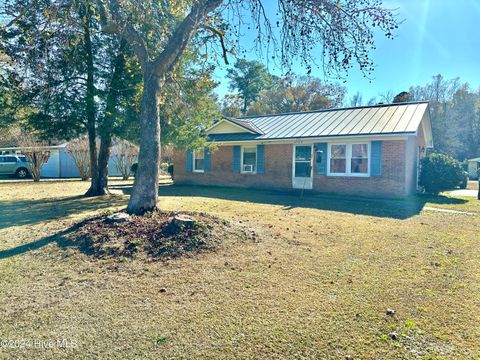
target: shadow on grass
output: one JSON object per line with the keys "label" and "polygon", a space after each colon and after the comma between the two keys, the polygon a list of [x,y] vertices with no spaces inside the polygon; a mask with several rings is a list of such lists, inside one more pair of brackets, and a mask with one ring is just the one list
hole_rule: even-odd
{"label": "shadow on grass", "polygon": [[[161,185],[159,192],[161,196],[184,197],[199,197],[282,206],[283,210],[287,211],[297,208],[308,208],[354,214],[401,219],[407,219],[420,213],[426,203],[440,204],[465,204],[466,200],[441,196],[417,196],[404,199],[378,199],[332,194],[320,194],[306,193],[302,199],[298,193],[290,191],[284,192],[222,187],[171,185]],[[0,220],[0,228],[16,225],[30,224],[62,217],[67,215],[84,211],[125,205],[125,199],[120,196],[109,196],[93,198],[86,198],[81,196],[47,200],[17,201],[0,202],[2,213]],[[21,245],[14,248],[0,251],[0,260],[35,250],[54,242],[63,248],[76,245],[66,236],[74,231],[80,224],[76,224],[68,229],[30,243]],[[130,194],[132,185],[112,185],[111,189],[120,191],[126,195]],[[79,248],[83,253],[86,249]]]}
{"label": "shadow on grass", "polygon": [[93,197],[87,197],[79,196],[50,199],[22,200],[0,201],[1,216],[0,217],[0,229],[14,226],[32,224],[38,223],[44,221],[58,219],[73,214],[77,214],[86,211],[91,211],[106,208],[113,206],[121,206],[125,205],[125,200],[122,196],[109,195],[111,196]]}
{"label": "shadow on grass", "polygon": [[[464,204],[466,200],[440,196],[414,196],[403,199],[380,199],[334,194],[305,193],[303,198],[300,198],[300,194],[293,191],[276,191],[222,187],[199,186],[195,185],[161,185],[158,193],[162,196],[197,197],[203,197],[220,199],[282,206],[285,211],[297,208],[310,208],[338,212],[399,219],[406,219],[419,214],[427,202],[439,204]],[[131,191],[131,185],[112,186],[112,189],[121,190],[124,194],[129,195]]]}
{"label": "shadow on grass", "polygon": [[76,229],[78,225],[75,225],[65,230],[30,243],[25,244],[9,249],[4,250],[0,250],[0,260],[23,254],[31,251],[39,249],[51,243],[56,242],[60,247],[65,248],[73,245],[72,241],[65,236],[72,232]]}
{"label": "shadow on grass", "polygon": [[60,248],[65,249],[70,247],[74,247],[84,254],[88,255],[92,255],[92,253],[85,243],[72,241],[73,240],[67,236],[72,233],[78,229],[83,223],[83,222],[73,225],[65,230],[58,232],[54,234],[29,243],[20,245],[10,249],[0,250],[0,260],[1,260],[20,255],[39,249],[47,245],[55,242]]}

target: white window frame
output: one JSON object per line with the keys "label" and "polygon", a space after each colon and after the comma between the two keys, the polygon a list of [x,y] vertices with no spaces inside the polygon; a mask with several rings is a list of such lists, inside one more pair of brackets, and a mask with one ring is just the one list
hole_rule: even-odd
{"label": "white window frame", "polygon": [[205,163],[205,151],[204,154],[203,158],[204,162],[204,168],[202,169],[196,169],[196,152],[198,151],[192,151],[192,163],[193,161],[192,167],[192,171],[196,173],[204,173]]}
{"label": "white window frame", "polygon": [[[256,145],[252,146],[247,146],[249,145],[245,146],[241,146],[241,173],[244,174],[256,174],[257,170],[258,162],[258,150]],[[245,171],[244,168],[244,149],[246,148],[255,148],[255,171]]]}
{"label": "white window frame", "polygon": [[[334,142],[330,142],[328,145],[327,168],[327,175],[330,176],[356,177],[370,177],[371,169],[371,142],[344,142],[338,143]],[[351,171],[352,149],[352,145],[367,145],[368,159],[368,168],[367,173],[352,173]],[[346,146],[346,173],[331,173],[331,149],[332,145],[342,145]]]}

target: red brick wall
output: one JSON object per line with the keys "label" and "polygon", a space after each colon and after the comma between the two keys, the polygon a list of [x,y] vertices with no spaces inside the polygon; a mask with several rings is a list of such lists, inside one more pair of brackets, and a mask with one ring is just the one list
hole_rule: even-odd
{"label": "red brick wall", "polygon": [[[220,146],[212,154],[211,171],[206,173],[186,173],[185,161],[186,157],[184,151],[176,151],[174,157],[175,168],[174,173],[174,182],[181,184],[195,184],[225,186],[232,186],[275,189],[292,189],[292,172],[293,144],[265,144],[265,174],[240,174],[232,172],[232,159],[233,153],[232,146]],[[337,177],[322,175],[317,175],[314,161],[313,190],[319,192],[354,194],[368,196],[400,197],[407,194],[406,175],[406,140],[389,141],[382,142],[382,176],[376,177]]]}
{"label": "red brick wall", "polygon": [[324,192],[355,194],[365,196],[400,197],[406,195],[405,178],[405,157],[406,141],[402,140],[397,140],[393,141],[382,141],[382,175],[377,177],[359,177],[314,175],[313,182],[313,191]]}
{"label": "red brick wall", "polygon": [[174,157],[174,179],[175,183],[225,186],[233,186],[278,189],[287,189],[291,188],[292,168],[292,153],[293,145],[289,144],[273,144],[269,145],[265,145],[265,170],[264,174],[248,174],[234,173],[232,170],[233,146],[221,146],[212,152],[211,163],[211,171],[204,173],[186,173],[186,165],[185,167],[186,156],[184,151],[176,151]]}

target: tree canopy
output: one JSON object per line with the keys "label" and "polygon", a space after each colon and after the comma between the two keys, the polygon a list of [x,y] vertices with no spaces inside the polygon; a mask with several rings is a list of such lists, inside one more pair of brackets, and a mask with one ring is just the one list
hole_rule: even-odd
{"label": "tree canopy", "polygon": [[409,91],[413,100],[425,100],[430,102],[430,114],[432,125],[434,144],[436,151],[452,156],[457,159],[462,160],[478,157],[480,150],[480,90],[475,91],[471,89],[468,83],[461,83],[459,78],[451,79],[446,79],[441,75],[437,75],[433,77],[431,82],[423,86],[419,86],[411,87]]}
{"label": "tree canopy", "polygon": [[230,80],[230,89],[238,91],[239,95],[243,102],[241,110],[244,115],[250,105],[257,100],[262,91],[271,89],[274,83],[274,77],[267,70],[264,65],[257,61],[250,61],[243,59],[239,59],[233,68],[228,70],[227,76]]}
{"label": "tree canopy", "polygon": [[319,79],[305,76],[291,76],[287,78],[278,79],[273,86],[269,89],[262,91],[259,97],[248,109],[247,114],[251,115],[260,114],[268,114],[296,112],[325,109],[338,107],[342,106],[346,92],[345,88],[337,84],[326,84]]}

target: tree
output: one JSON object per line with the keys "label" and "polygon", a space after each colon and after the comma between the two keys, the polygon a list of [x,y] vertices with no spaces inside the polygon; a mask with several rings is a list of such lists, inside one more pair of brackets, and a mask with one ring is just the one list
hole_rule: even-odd
{"label": "tree", "polygon": [[270,89],[274,82],[274,78],[267,70],[264,65],[257,61],[250,61],[243,59],[238,59],[233,69],[228,69],[227,76],[230,80],[230,90],[238,90],[239,96],[243,100],[242,110],[241,108],[242,114],[246,114],[249,105],[255,101],[260,95],[261,91]]}
{"label": "tree", "polygon": [[361,93],[357,91],[352,97],[350,101],[350,105],[351,107],[355,107],[362,106],[363,102],[363,97]]}
{"label": "tree", "polygon": [[380,99],[380,103],[385,104],[389,104],[393,102],[394,97],[394,93],[390,90],[388,91],[386,91],[379,94]]}
{"label": "tree", "polygon": [[159,111],[161,129],[161,141],[163,150],[167,145],[174,145],[179,148],[201,149],[207,145],[204,130],[208,128],[221,116],[217,104],[217,99],[212,93],[217,84],[212,78],[214,67],[203,67],[199,68],[199,64],[193,53],[187,51],[184,55],[175,72],[174,77],[171,82],[165,84],[162,90],[163,101]]}
{"label": "tree", "polygon": [[111,66],[112,74],[108,81],[108,87],[105,93],[105,110],[99,124],[98,131],[100,142],[98,157],[98,175],[96,184],[92,184],[94,194],[101,195],[108,193],[108,163],[110,158],[112,142],[114,136],[128,138],[137,140],[137,128],[141,87],[141,72],[138,62],[132,53],[126,41],[121,38],[118,45],[110,58],[112,62]]}
{"label": "tree", "polygon": [[410,93],[405,91],[402,91],[393,98],[393,103],[400,103],[412,101],[412,97]]}
{"label": "tree", "polygon": [[[47,138],[67,138],[78,134],[83,125],[80,120],[85,118],[84,106],[80,106],[84,100],[86,80],[83,53],[84,46],[81,15],[82,7],[80,3],[74,2],[63,4],[40,1],[5,1],[0,4],[0,14],[7,20],[0,32],[1,48],[13,63],[5,71],[21,86],[22,90],[18,97],[18,101],[31,107],[32,111],[27,120],[30,126],[41,130],[38,135]],[[9,89],[15,88],[15,83],[9,82]]]}
{"label": "tree", "polygon": [[324,84],[320,79],[303,76],[298,77],[292,76],[288,78],[279,79],[271,89],[262,91],[257,101],[251,104],[247,113],[252,115],[257,114],[283,113],[316,110],[331,108],[340,107],[344,100],[346,89],[338,84]]}
{"label": "tree", "polygon": [[[90,166],[97,169],[93,174],[87,195],[92,196],[108,193],[108,162],[112,138],[116,136],[138,142],[140,103],[143,84],[140,64],[129,43],[123,38],[100,32],[97,14],[92,1],[52,2],[36,2],[31,4],[27,1],[15,0],[0,4],[0,10],[12,19],[1,33],[1,44],[14,59],[16,65],[8,74],[27,74],[20,82],[25,94],[22,98],[23,103],[33,106],[34,110],[28,118],[27,125],[35,130],[45,139],[71,139],[87,133],[90,144],[89,149]],[[202,66],[196,57],[191,56],[186,60],[182,59],[174,74],[170,74],[166,86],[162,88],[162,98],[166,99],[162,108],[162,126],[169,131],[163,131],[162,141],[175,141],[176,135],[183,142],[201,134],[197,127],[215,118],[213,112],[205,113],[205,109],[212,108],[212,100],[205,95],[205,91],[214,85],[210,78],[211,71]],[[10,80],[7,94],[13,89],[14,82]],[[8,104],[9,113],[15,114],[13,106]],[[39,44],[32,52],[32,44]],[[179,111],[184,104],[187,111]],[[201,83],[213,85],[205,87]],[[199,116],[204,116],[203,123]]]}
{"label": "tree", "polygon": [[17,142],[20,149],[27,159],[27,163],[29,170],[35,183],[36,182],[40,181],[41,174],[41,170],[43,166],[48,160],[50,154],[50,150],[47,147],[48,144],[41,140],[39,138],[37,135],[31,132],[24,132],[18,137]]}
{"label": "tree", "polygon": [[128,180],[131,172],[131,168],[135,161],[138,155],[138,146],[135,145],[125,140],[120,139],[115,141],[112,150],[112,158],[118,170],[122,175],[123,180]]}
{"label": "tree", "polygon": [[364,74],[372,71],[373,64],[368,54],[374,46],[373,26],[392,39],[394,30],[397,26],[396,17],[391,11],[383,8],[378,0],[345,0],[341,1],[321,0],[315,2],[279,0],[279,25],[281,30],[278,36],[272,31],[271,20],[267,16],[262,2],[257,0],[224,2],[220,0],[184,1],[176,3],[126,0],[121,2],[117,0],[104,1],[98,0],[96,4],[99,12],[103,31],[115,34],[124,39],[130,44],[140,62],[143,76],[143,90],[140,117],[140,149],[137,173],[127,212],[139,214],[156,208],[158,197],[158,165],[160,158],[160,117],[161,91],[176,68],[183,54],[189,47],[208,55],[207,41],[215,38],[219,39],[222,56],[227,59],[229,36],[238,34],[240,29],[235,27],[239,22],[228,16],[242,17],[242,12],[249,11],[258,31],[258,41],[276,45],[283,64],[287,67],[295,56],[309,66],[316,56],[312,56],[311,49],[320,44],[323,48],[323,64],[326,72],[348,71],[356,61]]}
{"label": "tree", "polygon": [[79,172],[80,178],[84,181],[88,180],[90,176],[89,146],[88,138],[84,137],[82,137],[72,140],[66,145],[66,149],[73,159],[77,168]]}
{"label": "tree", "polygon": [[224,116],[229,117],[237,118],[242,116],[241,110],[242,106],[242,99],[237,95],[239,94],[226,94],[222,99],[220,104],[219,105],[221,109],[221,112]]}
{"label": "tree", "polygon": [[[15,63],[15,67],[11,67],[9,73],[21,78],[22,90],[21,101],[34,109],[28,117],[27,126],[40,131],[40,135],[45,139],[67,139],[74,138],[85,132],[88,134],[89,148],[89,159],[91,171],[91,185],[87,193],[90,197],[107,193],[107,167],[112,135],[130,131],[130,125],[138,118],[131,115],[138,111],[139,99],[134,93],[140,91],[141,83],[137,60],[130,53],[126,42],[99,32],[93,1],[49,2],[16,1],[6,1],[0,5],[1,13],[10,20],[0,33],[1,46]],[[11,80],[9,88],[14,88]],[[97,141],[98,135],[102,141]]]}
{"label": "tree", "polygon": [[454,129],[454,137],[455,141],[451,144],[453,153],[455,157],[462,160],[477,157],[480,151],[480,96],[470,90],[468,85],[464,84],[460,89],[456,91],[451,100],[448,113],[449,117],[449,122]]}
{"label": "tree", "polygon": [[23,87],[22,102],[31,106],[33,110],[28,119],[28,127],[40,130],[38,135],[48,140],[75,137],[88,128],[89,133],[92,180],[96,177],[96,151],[95,142],[96,120],[95,97],[96,93],[94,76],[95,70],[93,58],[95,40],[92,35],[93,23],[92,7],[90,1],[74,1],[67,3],[34,1],[6,1],[1,4],[1,13],[9,20],[0,33],[2,48],[15,64],[10,71],[20,78]]}
{"label": "tree", "polygon": [[409,92],[412,96],[413,100],[428,100],[429,104],[433,135],[436,151],[452,156],[460,160],[468,158],[477,157],[480,146],[480,93],[472,91],[467,84],[461,84],[458,78],[448,80],[439,75],[433,77],[432,81],[424,86],[411,87]]}

